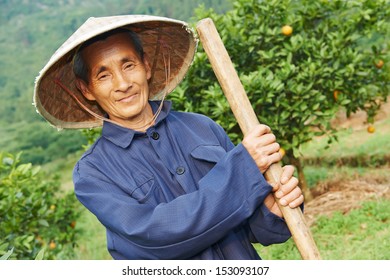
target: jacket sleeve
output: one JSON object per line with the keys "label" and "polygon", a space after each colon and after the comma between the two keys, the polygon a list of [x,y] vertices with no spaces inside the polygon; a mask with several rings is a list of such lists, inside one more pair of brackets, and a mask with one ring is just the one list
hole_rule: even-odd
{"label": "jacket sleeve", "polygon": [[250,236],[250,240],[254,243],[259,243],[265,246],[273,244],[282,243],[288,240],[291,236],[291,234],[284,219],[272,213],[263,203],[255,212],[249,220],[250,231],[254,236]]}
{"label": "jacket sleeve", "polygon": [[84,176],[79,173],[79,169],[89,167],[77,165],[74,172],[75,193],[78,198],[101,222],[106,228],[118,235],[125,241],[120,244],[120,251],[127,259],[183,259],[188,258],[204,250],[222,238],[230,231],[251,217],[271,190],[271,186],[267,183],[244,147],[240,144],[225,155],[201,180],[197,191],[177,197],[170,202],[153,205],[147,203],[141,204],[119,188],[115,187],[110,180],[93,176]]}

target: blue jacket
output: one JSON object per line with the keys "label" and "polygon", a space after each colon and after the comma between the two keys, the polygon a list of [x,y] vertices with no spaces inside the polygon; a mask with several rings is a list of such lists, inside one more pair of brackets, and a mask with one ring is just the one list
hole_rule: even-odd
{"label": "blue jacket", "polygon": [[[197,114],[170,111],[171,103],[165,102],[162,110],[155,124],[144,133],[134,131],[108,122],[104,123],[102,135],[81,158],[75,167],[73,176],[76,196],[100,221],[106,227],[108,250],[114,259],[260,259],[252,245],[255,241],[265,245],[284,242],[290,237],[290,233],[283,219],[270,212],[263,204],[263,200],[270,193],[271,188],[242,144],[235,147],[221,127],[207,117]],[[158,106],[158,102],[151,102],[154,112]]]}

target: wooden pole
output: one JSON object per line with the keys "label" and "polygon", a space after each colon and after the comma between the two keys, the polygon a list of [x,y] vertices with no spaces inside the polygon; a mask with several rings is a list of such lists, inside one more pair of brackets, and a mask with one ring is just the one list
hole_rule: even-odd
{"label": "wooden pole", "polygon": [[[243,133],[245,136],[255,126],[260,123],[253,109],[246,93],[236,72],[229,56],[223,43],[213,22],[209,17],[198,22],[197,27],[197,31],[201,42],[224,93]],[[303,259],[308,259],[317,260],[321,259],[320,255],[309,228],[306,223],[302,212],[300,208],[293,209],[288,206],[282,206],[277,198],[275,198],[283,214],[285,220],[289,228],[296,245]],[[265,173],[265,179],[272,185],[277,184],[280,179],[282,171],[282,167],[280,163],[271,165]]]}

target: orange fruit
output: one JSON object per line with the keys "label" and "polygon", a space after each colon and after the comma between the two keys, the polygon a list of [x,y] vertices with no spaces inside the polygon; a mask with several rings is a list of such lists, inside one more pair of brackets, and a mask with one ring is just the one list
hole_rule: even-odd
{"label": "orange fruit", "polygon": [[280,153],[282,158],[284,157],[286,153],[284,149],[282,148],[280,148],[279,153]]}
{"label": "orange fruit", "polygon": [[338,90],[334,90],[333,95],[336,102],[338,100],[338,96],[341,92]]}
{"label": "orange fruit", "polygon": [[292,34],[293,30],[293,28],[289,25],[284,25],[282,28],[282,34],[286,36],[290,36]]}
{"label": "orange fruit", "polygon": [[378,60],[375,64],[375,66],[379,69],[381,69],[384,65],[384,61],[382,60]]}
{"label": "orange fruit", "polygon": [[76,221],[72,221],[70,224],[71,229],[72,228],[75,228],[76,224]]}
{"label": "orange fruit", "polygon": [[56,243],[53,241],[52,240],[49,244],[49,248],[52,250],[56,248]]}
{"label": "orange fruit", "polygon": [[367,128],[368,133],[374,133],[375,131],[375,127],[373,125],[369,125]]}

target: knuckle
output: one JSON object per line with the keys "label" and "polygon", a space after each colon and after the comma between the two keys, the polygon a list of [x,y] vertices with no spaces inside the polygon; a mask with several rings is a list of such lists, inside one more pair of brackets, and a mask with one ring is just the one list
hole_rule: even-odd
{"label": "knuckle", "polygon": [[269,134],[270,139],[272,142],[276,142],[276,136],[272,133]]}
{"label": "knuckle", "polygon": [[262,124],[260,124],[258,128],[259,128],[259,133],[262,134],[266,134],[270,132],[270,127],[266,125]]}
{"label": "knuckle", "polygon": [[265,130],[269,127],[268,126],[264,124],[260,124],[258,127],[263,130]]}
{"label": "knuckle", "polygon": [[273,193],[274,192],[276,192],[279,188],[280,186],[278,182],[269,182],[270,186],[271,185]]}
{"label": "knuckle", "polygon": [[302,193],[300,188],[296,186],[295,186],[293,190],[292,191],[292,192],[297,199]]}
{"label": "knuckle", "polygon": [[256,126],[254,130],[255,130],[257,134],[258,134],[264,131],[265,129],[264,125],[260,124],[261,125]]}
{"label": "knuckle", "polygon": [[258,161],[259,166],[261,166],[263,168],[268,168],[269,162],[265,157],[261,157]]}

